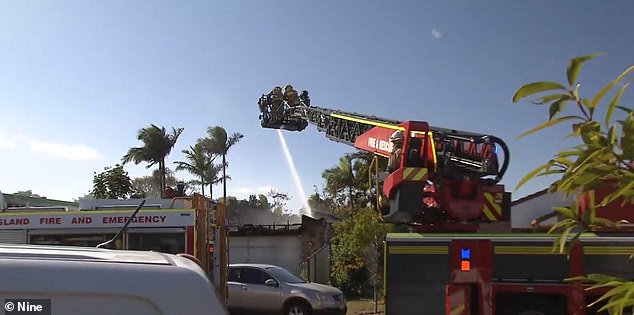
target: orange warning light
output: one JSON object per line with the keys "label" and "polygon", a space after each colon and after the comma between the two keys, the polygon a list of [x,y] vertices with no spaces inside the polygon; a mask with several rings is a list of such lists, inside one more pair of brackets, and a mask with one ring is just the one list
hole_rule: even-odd
{"label": "orange warning light", "polygon": [[466,261],[465,260],[461,261],[461,271],[470,271],[471,267],[470,269],[470,261]]}

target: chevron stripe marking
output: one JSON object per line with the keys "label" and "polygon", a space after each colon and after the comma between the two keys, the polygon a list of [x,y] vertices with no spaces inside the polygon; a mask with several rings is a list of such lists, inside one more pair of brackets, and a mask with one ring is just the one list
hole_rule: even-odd
{"label": "chevron stripe marking", "polygon": [[452,315],[458,315],[463,314],[463,313],[466,309],[466,308],[465,304],[462,304],[451,310],[449,314]]}
{"label": "chevron stripe marking", "polygon": [[423,168],[405,168],[403,172],[403,178],[404,180],[413,181],[420,181],[424,180],[427,174],[427,169]]}
{"label": "chevron stripe marking", "polygon": [[497,219],[491,211],[485,201],[485,203],[482,210],[484,214],[490,222],[491,221],[497,221]]}
{"label": "chevron stripe marking", "polygon": [[483,207],[483,211],[490,221],[499,221],[502,217],[502,210],[501,205],[495,202],[495,193],[485,192],[483,193],[485,200]]}

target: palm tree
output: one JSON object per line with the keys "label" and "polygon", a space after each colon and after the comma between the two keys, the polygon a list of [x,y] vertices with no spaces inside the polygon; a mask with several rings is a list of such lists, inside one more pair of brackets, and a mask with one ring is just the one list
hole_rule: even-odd
{"label": "palm tree", "polygon": [[223,165],[211,163],[207,169],[205,173],[205,181],[209,186],[210,198],[213,198],[213,186],[218,184],[222,182],[226,179],[227,180],[231,180],[231,177],[228,175],[222,176]]}
{"label": "palm tree", "polygon": [[195,182],[201,186],[201,194],[204,195],[206,182],[206,177],[208,170],[212,165],[212,160],[204,152],[202,144],[200,142],[193,146],[190,146],[188,150],[183,150],[181,151],[185,156],[186,161],[177,161],[173,163],[177,165],[175,169],[177,171],[184,170],[197,177],[201,180]]}
{"label": "palm tree", "polygon": [[352,210],[357,204],[366,202],[368,198],[369,180],[369,165],[372,159],[372,154],[361,152],[359,153],[347,154],[341,157],[337,166],[322,171],[322,176],[326,181],[326,192],[331,196],[339,200],[342,205],[347,203]]}
{"label": "palm tree", "polygon": [[[202,145],[206,153],[213,157],[220,156],[222,157],[221,167],[222,175],[217,181],[218,182],[222,180],[223,184],[223,193],[226,193],[226,179],[228,179],[225,169],[228,166],[226,160],[226,155],[229,149],[234,145],[239,142],[243,135],[239,133],[233,133],[230,137],[224,128],[220,126],[208,127],[207,132],[208,136],[198,140]],[[211,169],[208,174],[210,178],[215,178],[220,168],[215,173]],[[227,196],[223,196],[224,199]]]}
{"label": "palm tree", "polygon": [[166,172],[165,159],[170,153],[184,129],[184,128],[172,128],[172,132],[168,134],[165,128],[152,124],[150,127],[139,129],[137,139],[143,143],[143,147],[131,147],[122,159],[122,164],[133,162],[137,165],[143,162],[148,162],[146,169],[158,164],[159,172],[161,179],[160,185],[161,191],[161,195],[163,195],[166,187]]}
{"label": "palm tree", "polygon": [[206,152],[218,156],[226,155],[230,147],[234,145],[239,142],[243,135],[239,133],[235,133],[229,136],[224,128],[220,126],[214,126],[207,129],[208,137],[197,140],[201,142]]}

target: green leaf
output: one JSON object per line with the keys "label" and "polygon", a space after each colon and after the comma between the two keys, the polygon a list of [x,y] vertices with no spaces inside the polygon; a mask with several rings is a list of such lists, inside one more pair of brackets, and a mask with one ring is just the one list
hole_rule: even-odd
{"label": "green leaf", "polygon": [[[625,307],[629,299],[627,298],[633,293],[634,289],[631,285],[622,285],[615,288],[604,295],[605,296],[613,296],[614,300],[604,305],[599,311],[606,310],[614,308],[621,310]],[[616,296],[624,294],[626,295],[623,297],[618,297]],[[623,312],[618,312],[621,314]]]}
{"label": "green leaf", "polygon": [[569,86],[572,88],[576,81],[583,63],[596,57],[604,53],[596,53],[590,55],[577,57],[570,60],[567,67],[567,75]]}
{"label": "green leaf", "polygon": [[611,281],[615,281],[620,280],[619,278],[612,276],[601,274],[588,274],[587,277],[587,279],[593,282],[600,283],[605,283]]}
{"label": "green leaf", "polygon": [[[580,185],[575,185],[579,178],[580,174],[582,174],[588,169],[594,166],[597,163],[589,162],[587,163],[583,162],[579,164],[579,165],[572,169],[569,169],[570,175],[564,176],[558,186],[560,191],[568,191],[575,188]],[[594,154],[597,152],[593,153]]]}
{"label": "green leaf", "polygon": [[[580,86],[580,85],[578,82],[575,87],[572,93],[574,99],[578,99],[579,97],[579,92],[578,94]],[[572,84],[570,87],[572,88]]]}
{"label": "green leaf", "polygon": [[616,191],[607,196],[603,200],[600,205],[605,206],[609,204],[620,197],[626,192],[631,189],[634,188],[634,181],[631,181],[625,185],[621,185],[621,187]]}
{"label": "green leaf", "polygon": [[574,219],[575,217],[574,213],[573,212],[570,208],[562,207],[553,207],[553,210],[559,213],[565,217]]}
{"label": "green leaf", "polygon": [[590,107],[590,101],[591,103],[590,99],[586,98],[582,98],[581,101],[582,105],[587,106],[585,107]]}
{"label": "green leaf", "polygon": [[557,163],[561,164],[568,167],[572,166],[574,163],[567,158],[568,157],[562,156],[560,154],[560,156],[552,160],[553,161]]}
{"label": "green leaf", "polygon": [[[613,296],[627,291],[629,289],[623,285],[619,285],[614,288],[610,290],[598,299],[591,304],[589,305],[594,305],[599,302],[609,298]],[[602,309],[603,311],[606,306],[608,305],[606,304]]]}
{"label": "green leaf", "polygon": [[599,122],[595,121],[588,121],[581,126],[581,132],[580,134],[583,140],[586,145],[590,146],[598,144],[599,140],[601,126]]}
{"label": "green leaf", "polygon": [[589,163],[592,163],[592,160],[599,154],[604,152],[603,148],[598,150],[594,150],[586,156],[581,161],[577,163],[577,165],[572,171],[576,173],[583,171],[588,167]]}
{"label": "green leaf", "polygon": [[612,125],[609,129],[608,134],[608,140],[609,144],[615,144],[617,140],[617,138],[616,125]]}
{"label": "green leaf", "polygon": [[560,236],[557,243],[558,243],[558,251],[559,253],[563,253],[565,249],[566,243],[568,236],[576,226],[572,225],[564,230]]}
{"label": "green leaf", "polygon": [[530,102],[536,105],[542,105],[558,99],[567,99],[569,100],[573,98],[568,94],[550,94],[552,95],[547,95],[540,98],[535,101]]}
{"label": "green leaf", "polygon": [[572,277],[564,279],[565,282],[569,282],[584,281],[589,281],[587,277],[585,276],[575,276],[577,277]]}
{"label": "green leaf", "polygon": [[626,88],[628,87],[630,83],[625,83],[619,90],[610,103],[608,108],[607,111],[605,119],[605,125],[608,126],[613,114],[615,108],[619,105],[621,97]]}
{"label": "green leaf", "polygon": [[554,232],[562,229],[566,229],[568,227],[573,226],[576,224],[576,220],[572,219],[563,219],[552,226],[547,233],[550,234]]}
{"label": "green leaf", "polygon": [[576,156],[577,156],[581,155],[583,152],[583,150],[574,150],[570,151],[561,151],[557,154],[561,157]]}
{"label": "green leaf", "polygon": [[550,108],[549,109],[549,120],[553,118],[555,115],[559,113],[564,109],[568,102],[568,100],[564,98],[560,98],[560,99],[551,104]]}
{"label": "green leaf", "polygon": [[565,121],[577,118],[577,119],[580,117],[576,116],[565,116],[556,119],[550,120],[536,127],[521,134],[518,138],[521,138],[529,134],[531,134],[542,129],[552,126]]}
{"label": "green leaf", "polygon": [[581,186],[585,186],[590,183],[598,179],[598,175],[595,174],[590,172],[585,172],[580,174],[579,174],[575,180],[575,184]]}
{"label": "green leaf", "polygon": [[631,66],[622,73],[614,80],[608,84],[596,94],[589,105],[590,109],[596,107],[601,100],[619,81],[628,74],[630,73],[628,72],[634,71],[634,66]]}
{"label": "green leaf", "polygon": [[554,82],[540,81],[542,82],[535,82],[527,84],[521,87],[514,93],[513,98],[513,102],[517,102],[523,98],[527,96],[546,91],[553,90],[566,90],[566,87],[558,83]]}
{"label": "green leaf", "polygon": [[515,189],[516,192],[522,185],[523,185],[528,181],[536,176],[540,171],[545,170],[550,166],[549,162],[540,166],[528,173],[520,180]]}
{"label": "green leaf", "polygon": [[596,217],[595,219],[594,217],[593,224],[595,224],[601,226],[612,227],[616,226],[616,223],[609,219]]}
{"label": "green leaf", "polygon": [[555,169],[551,170],[548,170],[543,172],[538,176],[544,176],[548,175],[561,174],[566,172],[566,170],[562,169]]}

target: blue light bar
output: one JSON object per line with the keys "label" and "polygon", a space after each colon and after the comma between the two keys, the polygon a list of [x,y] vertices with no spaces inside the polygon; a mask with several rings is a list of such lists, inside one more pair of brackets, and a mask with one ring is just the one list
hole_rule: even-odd
{"label": "blue light bar", "polygon": [[461,259],[466,260],[470,259],[471,257],[471,253],[470,249],[466,248],[462,248],[461,251]]}

